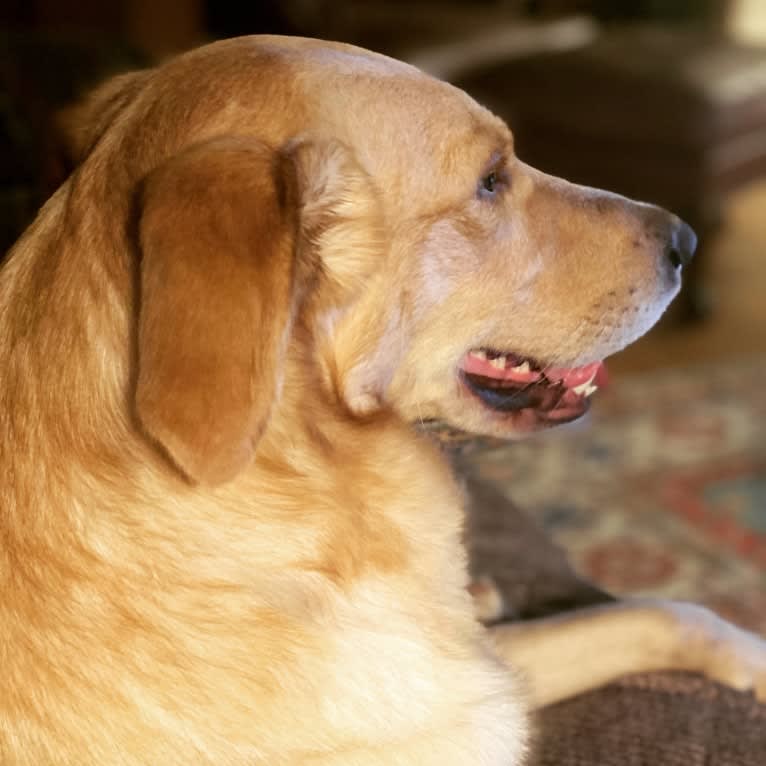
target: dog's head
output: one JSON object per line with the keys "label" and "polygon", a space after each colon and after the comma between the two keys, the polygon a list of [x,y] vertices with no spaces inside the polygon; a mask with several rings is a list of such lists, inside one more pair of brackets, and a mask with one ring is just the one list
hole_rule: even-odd
{"label": "dog's head", "polygon": [[[190,54],[152,73],[105,90],[114,111],[96,136],[79,131],[81,145],[92,147],[88,162],[132,164],[128,187],[137,195],[140,269],[136,404],[141,423],[190,477],[216,482],[230,477],[248,463],[286,385],[321,389],[323,397],[356,418],[386,408],[409,420],[440,419],[466,431],[509,437],[580,417],[600,382],[603,359],[638,338],[655,323],[679,289],[681,269],[694,252],[694,233],[677,218],[657,208],[546,176],[518,160],[508,127],[460,91],[395,61],[350,47],[300,40],[257,38],[220,43]],[[296,358],[314,370],[293,379]],[[100,114],[97,97],[87,107]]]}

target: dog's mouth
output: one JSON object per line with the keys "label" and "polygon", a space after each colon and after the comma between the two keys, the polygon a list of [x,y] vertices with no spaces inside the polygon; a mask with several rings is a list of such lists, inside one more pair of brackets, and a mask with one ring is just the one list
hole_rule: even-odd
{"label": "dog's mouth", "polygon": [[554,425],[573,421],[585,414],[589,408],[591,396],[608,381],[604,363],[599,361],[578,367],[564,367],[541,364],[529,358],[485,348],[470,350],[461,363],[461,377],[467,389],[487,408],[498,413],[519,413],[526,410],[541,425]]}

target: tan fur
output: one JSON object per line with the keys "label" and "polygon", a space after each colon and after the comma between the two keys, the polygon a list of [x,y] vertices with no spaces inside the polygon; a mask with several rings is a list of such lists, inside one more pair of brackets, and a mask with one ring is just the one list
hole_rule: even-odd
{"label": "tan fur", "polygon": [[[515,160],[509,129],[459,91],[398,62],[350,47],[306,40],[248,38],[211,45],[149,72],[123,76],[69,114],[82,162],[15,247],[0,275],[0,641],[3,681],[0,699],[0,764],[359,764],[517,764],[528,746],[523,693],[472,614],[461,537],[462,498],[438,452],[407,425],[419,417],[441,417],[463,428],[508,436],[533,428],[516,417],[491,415],[457,385],[456,364],[473,345],[508,347],[551,363],[574,364],[611,354],[651,326],[679,287],[659,265],[667,213],[548,177]],[[496,165],[508,178],[496,200],[476,196],[481,176]],[[517,642],[494,642],[510,657]]]}

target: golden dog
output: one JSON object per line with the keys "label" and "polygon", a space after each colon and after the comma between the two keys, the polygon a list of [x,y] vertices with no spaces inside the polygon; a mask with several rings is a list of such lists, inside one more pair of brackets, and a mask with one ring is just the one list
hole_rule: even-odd
{"label": "golden dog", "polygon": [[601,360],[646,332],[673,298],[695,243],[691,229],[663,210],[545,176],[515,159],[509,128],[461,92],[402,63],[351,47],[301,39],[247,38],[210,45],[148,72],[125,75],[105,85],[69,116],[83,161],[16,245],[0,275],[0,668],[0,764],[89,764],[449,765],[522,763],[528,740],[525,710],[631,671],[657,667],[691,667],[738,686],[766,690],[763,644],[699,608],[670,604],[632,604],[487,631],[474,619],[460,537],[462,497],[438,451],[407,424],[419,418],[440,418],[464,430],[510,437],[581,416],[601,378]]}

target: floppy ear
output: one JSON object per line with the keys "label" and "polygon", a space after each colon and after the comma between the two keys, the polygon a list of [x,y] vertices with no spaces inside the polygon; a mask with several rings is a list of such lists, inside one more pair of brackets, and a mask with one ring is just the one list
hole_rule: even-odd
{"label": "floppy ear", "polygon": [[231,478],[250,462],[278,394],[282,362],[296,314],[311,283],[334,307],[349,303],[364,284],[366,275],[380,262],[382,214],[375,188],[348,148],[335,140],[293,140],[278,152],[251,138],[223,137],[192,146],[148,175],[143,189],[139,221],[141,251],[136,408],[141,424],[190,479],[213,485]]}
{"label": "floppy ear", "polygon": [[139,224],[141,251],[136,406],[140,423],[190,479],[213,485],[230,479],[250,461],[278,392],[281,361],[310,265],[296,259],[297,204],[293,161],[259,142],[245,138],[222,138],[198,144],[168,161],[145,180]]}

